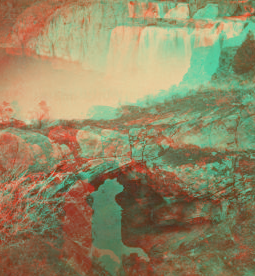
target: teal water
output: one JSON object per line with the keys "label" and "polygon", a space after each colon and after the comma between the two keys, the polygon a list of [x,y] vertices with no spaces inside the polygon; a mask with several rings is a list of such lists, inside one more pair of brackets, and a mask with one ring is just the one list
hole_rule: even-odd
{"label": "teal water", "polygon": [[[107,271],[114,275],[116,274],[116,270],[121,266],[121,255],[129,255],[132,253],[137,253],[141,257],[148,259],[147,255],[146,255],[142,249],[138,248],[131,248],[124,245],[122,241],[121,232],[121,216],[122,208],[116,203],[115,199],[116,195],[123,191],[123,186],[119,184],[115,178],[114,180],[106,180],[104,184],[100,186],[98,190],[92,194],[93,198],[93,210],[94,210],[92,222],[92,230],[93,246],[97,248],[102,250],[102,255],[99,260],[104,267]],[[108,254],[106,250],[112,251],[112,254]]]}

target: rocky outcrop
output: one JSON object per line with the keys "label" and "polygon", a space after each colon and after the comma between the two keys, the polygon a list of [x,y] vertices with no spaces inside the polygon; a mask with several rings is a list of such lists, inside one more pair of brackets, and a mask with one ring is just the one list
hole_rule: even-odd
{"label": "rocky outcrop", "polygon": [[108,129],[104,129],[89,127],[84,128],[77,133],[77,141],[81,149],[81,157],[90,158],[111,158],[115,159],[128,158],[139,161],[152,160],[161,156],[170,149],[174,150],[191,146],[197,147],[203,149],[209,149],[219,151],[251,150],[254,149],[255,137],[253,134],[253,123],[254,105],[252,99],[243,99],[243,107],[241,103],[231,104],[228,108],[232,110],[230,115],[224,105],[224,99],[218,103],[218,111],[214,110],[207,110],[202,118],[200,113],[190,112],[186,114],[180,114],[173,117],[169,116],[163,120],[156,120],[153,126],[130,128],[128,136],[119,132]]}
{"label": "rocky outcrop", "polygon": [[235,12],[238,6],[238,3],[233,1],[226,0],[224,1],[219,1],[219,16],[232,16]]}
{"label": "rocky outcrop", "polygon": [[220,1],[218,2],[219,6],[219,16],[229,16],[246,17],[250,17],[254,12],[254,5],[253,1],[235,1],[223,0],[225,1]]}
{"label": "rocky outcrop", "polygon": [[8,128],[0,132],[1,162],[1,167],[3,172],[16,173],[18,174],[31,168],[34,171],[41,171],[43,167],[46,171],[51,168],[57,162],[62,158],[62,154],[61,149],[55,144],[50,141],[46,136],[36,133],[12,128]]}
{"label": "rocky outcrop", "polygon": [[81,149],[81,156],[88,158],[120,158],[120,159],[124,157],[128,158],[130,154],[130,147],[128,137],[127,135],[124,135],[117,131],[110,130],[97,128],[86,127],[82,129],[77,133],[77,140]]}
{"label": "rocky outcrop", "polygon": [[[199,231],[203,231],[204,227],[208,227],[218,217],[222,215],[221,208],[221,204],[203,199],[194,199],[192,193],[183,190],[181,181],[173,174],[168,174],[166,171],[162,170],[152,172],[146,167],[145,163],[133,162],[110,172],[103,173],[94,178],[91,183],[97,190],[100,185],[104,185],[106,179],[115,179],[124,187],[123,191],[116,196],[116,202],[122,207],[122,239],[124,244],[129,247],[140,247],[147,253],[150,259],[145,261],[152,265],[155,270],[154,274],[159,276],[158,269],[157,257],[162,255],[160,250],[157,252],[153,249],[159,246],[165,247],[164,255],[169,253],[168,243],[170,236],[172,241],[180,235],[188,235],[192,240]],[[175,243],[174,249],[178,249],[182,241]],[[163,185],[164,181],[166,183],[165,187],[169,190],[164,192]]]}
{"label": "rocky outcrop", "polygon": [[34,164],[35,161],[33,151],[25,142],[24,140],[17,136],[13,134],[1,131],[0,138],[0,148],[1,146],[0,155],[0,165],[1,173],[3,174],[7,171],[12,172],[12,170],[15,175],[15,171],[19,170],[22,171],[27,170],[29,166]]}
{"label": "rocky outcrop", "polygon": [[155,158],[159,156],[164,147],[164,139],[165,137],[156,129],[152,128],[148,129],[144,128],[131,128],[129,131],[129,141],[132,152],[131,158],[134,160],[144,160],[149,159],[154,157]]}
{"label": "rocky outcrop", "polygon": [[165,15],[168,11],[176,6],[175,2],[168,1],[160,2],[144,2],[130,1],[128,4],[129,13],[129,17],[132,18],[145,18],[143,19],[150,18],[164,18]]}
{"label": "rocky outcrop", "polygon": [[189,9],[189,7],[187,3],[178,3],[177,6],[169,10],[164,17],[164,18],[169,19],[188,19],[190,14]]}
{"label": "rocky outcrop", "polygon": [[72,187],[65,195],[65,203],[63,208],[65,212],[65,216],[62,219],[63,238],[62,255],[64,260],[72,263],[72,267],[81,275],[86,275],[91,268],[92,264],[92,237],[91,233],[92,229],[92,209],[87,202],[86,198],[95,190],[89,183],[82,181],[77,181]]}
{"label": "rocky outcrop", "polygon": [[200,125],[200,129],[194,128],[188,126],[189,123],[181,125],[174,131],[170,129],[167,129],[162,132],[164,136],[172,139],[174,144],[179,145],[196,145],[202,148],[213,148],[219,150],[251,149],[254,148],[253,146],[255,139],[252,130],[251,132],[252,127],[247,126],[249,125],[248,121],[253,122],[253,118],[252,117],[248,119],[243,118],[241,123],[239,123],[239,117],[238,113],[222,119],[212,121],[210,123],[206,121]]}
{"label": "rocky outcrop", "polygon": [[144,17],[145,14],[147,10],[147,4],[145,2],[139,3],[141,2],[131,2],[131,0],[128,4],[129,17],[132,18],[139,18]]}
{"label": "rocky outcrop", "polygon": [[87,130],[81,129],[83,130],[78,131],[77,136],[77,140],[82,152],[82,157],[90,158],[94,158],[99,157],[101,152],[102,152],[102,147],[101,136],[97,134],[92,132],[90,129],[85,129]]}
{"label": "rocky outcrop", "polygon": [[234,58],[233,67],[234,72],[235,72],[240,75],[252,71],[254,68],[255,55],[254,51],[255,45],[255,40],[254,35],[251,31],[247,36],[245,40],[242,44],[240,48],[238,49]]}
{"label": "rocky outcrop", "polygon": [[73,154],[74,157],[79,157],[80,152],[80,148],[78,143],[76,137],[78,130],[70,127],[69,127],[58,126],[51,129],[48,134],[48,138],[60,146],[61,146],[64,156],[68,155]]}
{"label": "rocky outcrop", "polygon": [[[180,3],[174,7],[165,3],[151,3],[150,12],[156,10],[159,17],[169,8],[165,16],[178,21],[175,25],[163,20],[158,20],[157,26],[149,26],[144,20],[129,20],[127,4],[119,2],[114,4],[107,3],[95,3],[86,5],[71,4],[50,6],[45,4],[41,6],[38,4],[32,7],[18,19],[12,33],[13,41],[23,41],[21,44],[32,53],[42,56],[62,58],[71,61],[81,62],[85,68],[103,72],[112,79],[119,77],[129,78],[140,83],[141,79],[155,80],[150,85],[151,90],[167,89],[173,85],[179,85],[182,80],[189,85],[196,85],[208,82],[217,69],[221,48],[239,44],[246,38],[248,28],[253,29],[252,22],[234,22],[230,20],[215,18],[217,8],[214,3],[203,7],[199,4],[201,8],[194,16],[200,19],[187,20],[189,16],[188,3]],[[50,10],[35,23],[33,28],[31,23],[34,17],[29,14],[43,13],[44,9]],[[211,6],[215,13],[211,18],[211,22],[207,22]],[[130,3],[130,5],[143,7],[142,3]],[[139,11],[131,16],[135,18],[140,16]]]}
{"label": "rocky outcrop", "polygon": [[[207,9],[207,13],[210,10],[214,15],[215,17],[219,16],[220,17],[230,17],[232,16],[247,17],[251,16],[254,11],[254,3],[251,1],[241,1],[219,0],[211,1],[205,0],[189,0],[190,10],[191,16],[195,18],[194,14],[199,14],[204,13]],[[206,15],[209,20],[211,17],[211,13]],[[217,7],[218,8],[218,12],[216,12]],[[213,4],[214,8],[212,6]]]}
{"label": "rocky outcrop", "polygon": [[13,28],[12,37],[12,41],[16,41],[16,45],[21,45],[30,52],[43,56],[63,58],[69,60],[83,62],[85,67],[101,69],[107,54],[111,30],[119,24],[123,24],[128,16],[127,10],[127,6],[121,3],[111,4],[113,3],[103,4],[99,2],[85,5],[71,4],[62,5],[58,4],[53,6],[46,3],[36,5],[31,7],[20,16]]}
{"label": "rocky outcrop", "polygon": [[19,54],[26,53],[30,54],[28,44],[30,40],[38,36],[43,30],[47,26],[47,22],[56,11],[61,6],[61,2],[56,2],[55,5],[49,1],[45,1],[41,3],[36,3],[24,10],[24,12],[19,15],[13,27],[12,28],[12,32],[10,33],[9,42],[12,46],[12,52]]}
{"label": "rocky outcrop", "polygon": [[205,19],[215,20],[218,16],[218,5],[216,4],[209,4],[204,7],[205,8],[200,9],[194,14],[193,19]]}
{"label": "rocky outcrop", "polygon": [[[216,0],[212,1],[204,0],[190,0],[185,3],[177,3],[177,1],[151,2],[131,1],[128,3],[129,15],[130,18],[142,18],[146,19],[151,18],[159,18],[186,19],[190,17],[196,19],[214,19],[219,16],[219,17],[242,16],[250,16],[254,11],[254,4],[250,1],[243,2],[237,1],[232,1],[226,0],[220,1]],[[183,6],[187,6],[184,10]]]}

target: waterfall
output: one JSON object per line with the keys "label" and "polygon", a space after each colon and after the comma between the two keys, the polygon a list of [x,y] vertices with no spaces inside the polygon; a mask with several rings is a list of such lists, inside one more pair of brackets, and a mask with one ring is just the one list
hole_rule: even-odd
{"label": "waterfall", "polygon": [[225,36],[224,45],[222,46],[227,47],[237,47],[241,45],[245,39],[249,31],[251,31],[254,35],[255,33],[255,23],[251,22],[250,21],[246,27],[245,22],[225,22],[223,23],[224,25],[223,32]]}
{"label": "waterfall", "polygon": [[214,24],[206,28],[188,28],[168,27],[164,28],[151,26],[147,27],[126,27],[124,26],[115,28],[112,33],[108,57],[108,74],[113,74],[116,78],[127,77],[132,81],[148,82],[148,87],[156,89],[167,89],[173,85],[178,85],[184,79],[189,82],[201,83],[208,81],[217,68],[221,49],[220,44],[220,37],[221,33]]}
{"label": "waterfall", "polygon": [[147,27],[142,31],[139,44],[137,62],[138,70],[144,75],[142,79],[148,79],[160,84],[163,90],[169,88],[169,84],[178,84],[182,79],[182,78],[187,71],[190,65],[191,51],[191,43],[190,36],[187,29],[177,28],[167,28]]}
{"label": "waterfall", "polygon": [[187,29],[178,28],[136,27],[117,27],[112,33],[108,57],[108,73],[120,77],[129,75],[131,79],[136,79],[141,81],[152,82],[152,86],[156,88],[167,89],[170,85],[179,83],[184,75],[187,71],[190,65],[191,51],[190,36]]}
{"label": "waterfall", "polygon": [[[91,5],[82,7],[74,4],[65,6],[57,11],[45,22],[45,26],[38,36],[31,38],[25,45],[35,51],[38,55],[61,58],[82,63],[83,67],[92,71],[104,73],[111,78],[109,82],[106,78],[107,85],[110,83],[110,89],[124,86],[130,93],[139,90],[147,94],[168,88],[173,85],[177,85],[182,81],[200,84],[209,80],[212,75],[217,69],[221,47],[236,47],[241,45],[250,29],[253,33],[255,29],[255,22],[234,22],[230,20],[223,20],[212,22],[207,24],[201,21],[186,21],[189,17],[189,7],[187,3],[178,3],[176,7],[173,2],[130,2],[127,7],[123,3],[107,4],[95,3]],[[153,17],[172,19],[176,19],[182,26],[161,24],[163,26],[134,26],[133,22],[125,23],[128,16],[132,18]],[[211,4],[199,12],[201,16],[216,15],[217,6]],[[183,26],[184,21],[187,26]],[[19,31],[16,35],[20,35]]]}
{"label": "waterfall", "polygon": [[121,74],[125,72],[127,73],[133,70],[136,70],[136,66],[139,43],[141,33],[144,28],[138,27],[132,27],[120,26],[115,28],[112,32],[109,49],[108,56],[108,64],[107,69],[108,73]]}
{"label": "waterfall", "polygon": [[221,21],[205,25],[202,27],[198,24],[195,28],[187,27],[182,28],[173,26],[165,27],[157,27],[153,26],[141,27],[132,27],[120,26],[114,29],[111,36],[110,44],[107,62],[108,74],[112,74],[119,80],[125,75],[128,86],[132,82],[137,85],[143,82],[147,82],[145,88],[148,92],[153,90],[167,89],[173,85],[179,85],[180,83],[193,86],[204,84],[209,81],[219,66],[219,59],[222,47],[236,46],[240,46],[247,34],[250,30],[254,32],[255,28],[255,23],[246,24],[243,22]]}

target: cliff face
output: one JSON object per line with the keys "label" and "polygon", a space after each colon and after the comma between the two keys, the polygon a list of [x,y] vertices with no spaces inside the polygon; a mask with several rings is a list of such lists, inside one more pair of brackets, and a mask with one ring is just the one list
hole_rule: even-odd
{"label": "cliff face", "polygon": [[[159,3],[136,3],[116,2],[80,4],[57,2],[53,4],[47,1],[30,7],[18,18],[13,28],[10,39],[12,44],[18,51],[42,56],[62,58],[71,61],[80,61],[86,69],[90,69],[105,72],[110,66],[113,71],[118,71],[122,69],[135,70],[141,72],[145,69],[159,72],[160,76],[167,75],[161,82],[168,78],[172,62],[178,65],[172,58],[164,62],[159,58],[167,55],[167,51],[173,50],[179,58],[184,55],[184,61],[178,62],[182,68],[185,68],[184,72],[180,72],[175,68],[179,73],[174,79],[181,79],[187,71],[193,55],[197,59],[195,48],[205,47],[209,49],[208,55],[214,56],[214,60],[218,60],[219,52],[217,45],[223,37],[224,43],[229,43],[230,39],[236,47],[241,44],[247,34],[248,29],[254,29],[252,22],[248,23],[234,23],[230,20],[218,18],[218,14],[224,15],[222,4],[230,13],[232,3],[226,2],[219,4],[203,2],[181,3],[174,7],[174,2],[170,5]],[[154,22],[157,27],[148,26],[150,17],[160,18],[164,17],[166,21],[176,19],[178,23],[164,26]],[[160,68],[150,67],[149,62],[155,66],[160,65]],[[138,17],[142,17],[138,23],[134,21]],[[189,20],[190,14],[194,18]]]}
{"label": "cliff face", "polygon": [[217,4],[219,8],[218,12],[219,16],[240,16],[240,15],[253,12],[254,5],[253,1],[240,1],[220,0],[189,0],[190,12],[192,17],[199,9],[203,9],[206,5],[211,4]]}
{"label": "cliff face", "polygon": [[57,57],[73,61],[79,61],[84,62],[86,67],[92,67],[100,70],[106,56],[108,49],[109,41],[112,29],[116,26],[124,23],[127,16],[127,6],[120,3],[115,4],[109,3],[106,4],[96,3],[84,5],[70,4],[61,4],[52,5],[46,2],[45,3],[34,5],[24,12],[18,19],[14,26],[11,36],[11,41],[15,47],[29,53],[35,53],[42,56]]}

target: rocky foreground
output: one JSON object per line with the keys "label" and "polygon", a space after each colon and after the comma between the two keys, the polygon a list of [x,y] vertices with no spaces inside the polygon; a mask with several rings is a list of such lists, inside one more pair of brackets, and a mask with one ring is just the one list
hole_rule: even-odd
{"label": "rocky foreground", "polygon": [[[13,127],[15,121],[3,124],[0,136],[1,153],[0,161],[3,202],[1,208],[4,214],[1,224],[1,265],[2,273],[25,275],[48,275],[53,272],[57,275],[108,275],[98,260],[105,254],[113,254],[93,247],[91,232],[93,216],[93,192],[98,190],[106,180],[115,179],[123,186],[123,191],[116,196],[116,202],[122,209],[122,243],[131,248],[141,248],[149,258],[142,258],[135,254],[123,257],[117,275],[151,275],[222,275],[243,275],[254,271],[253,249],[252,216],[254,196],[254,150],[255,145],[254,122],[254,94],[252,90],[233,91],[217,90],[206,90],[202,89],[183,98],[177,97],[167,102],[147,107],[123,107],[119,118],[111,121],[72,121],[46,122],[41,125]],[[9,264],[18,261],[18,266]],[[36,256],[33,252],[36,243]],[[40,262],[36,267],[33,262]]]}
{"label": "rocky foreground", "polygon": [[[254,240],[254,196],[255,140],[254,47],[252,5],[231,3],[207,6],[203,3],[169,4],[168,10],[162,10],[162,5],[153,5],[130,3],[107,4],[95,3],[86,6],[80,1],[79,5],[62,1],[46,1],[32,5],[28,2],[28,8],[21,12],[17,6],[5,6],[6,11],[12,7],[18,10],[20,15],[12,27],[8,42],[12,53],[33,53],[77,59],[93,60],[93,64],[102,67],[96,61],[99,46],[103,54],[106,46],[99,43],[99,38],[106,42],[115,27],[115,33],[127,23],[143,30],[155,28],[147,25],[156,22],[160,29],[166,23],[168,29],[181,28],[187,23],[191,32],[198,30],[198,42],[207,47],[219,40],[220,32],[222,37],[217,66],[207,76],[207,84],[187,91],[187,79],[179,86],[133,105],[120,106],[115,120],[62,120],[50,121],[46,115],[29,125],[14,118],[12,108],[5,101],[0,108],[0,181],[1,185],[0,218],[0,275],[126,275],[255,275]],[[117,206],[122,218],[120,228],[123,248],[133,248],[133,253],[119,255],[111,249],[96,247],[93,239],[96,201],[95,194],[101,192],[104,196],[106,217],[110,205]],[[114,198],[105,187],[112,179],[122,187]],[[115,263],[117,269],[113,272],[105,267],[105,258]],[[101,229],[105,237],[110,237],[108,224]],[[113,225],[118,219],[113,215],[108,222]],[[197,69],[195,65],[189,76],[189,82]],[[203,32],[201,26],[209,32]],[[46,111],[45,104],[40,104]],[[223,15],[231,18],[223,19]]]}

